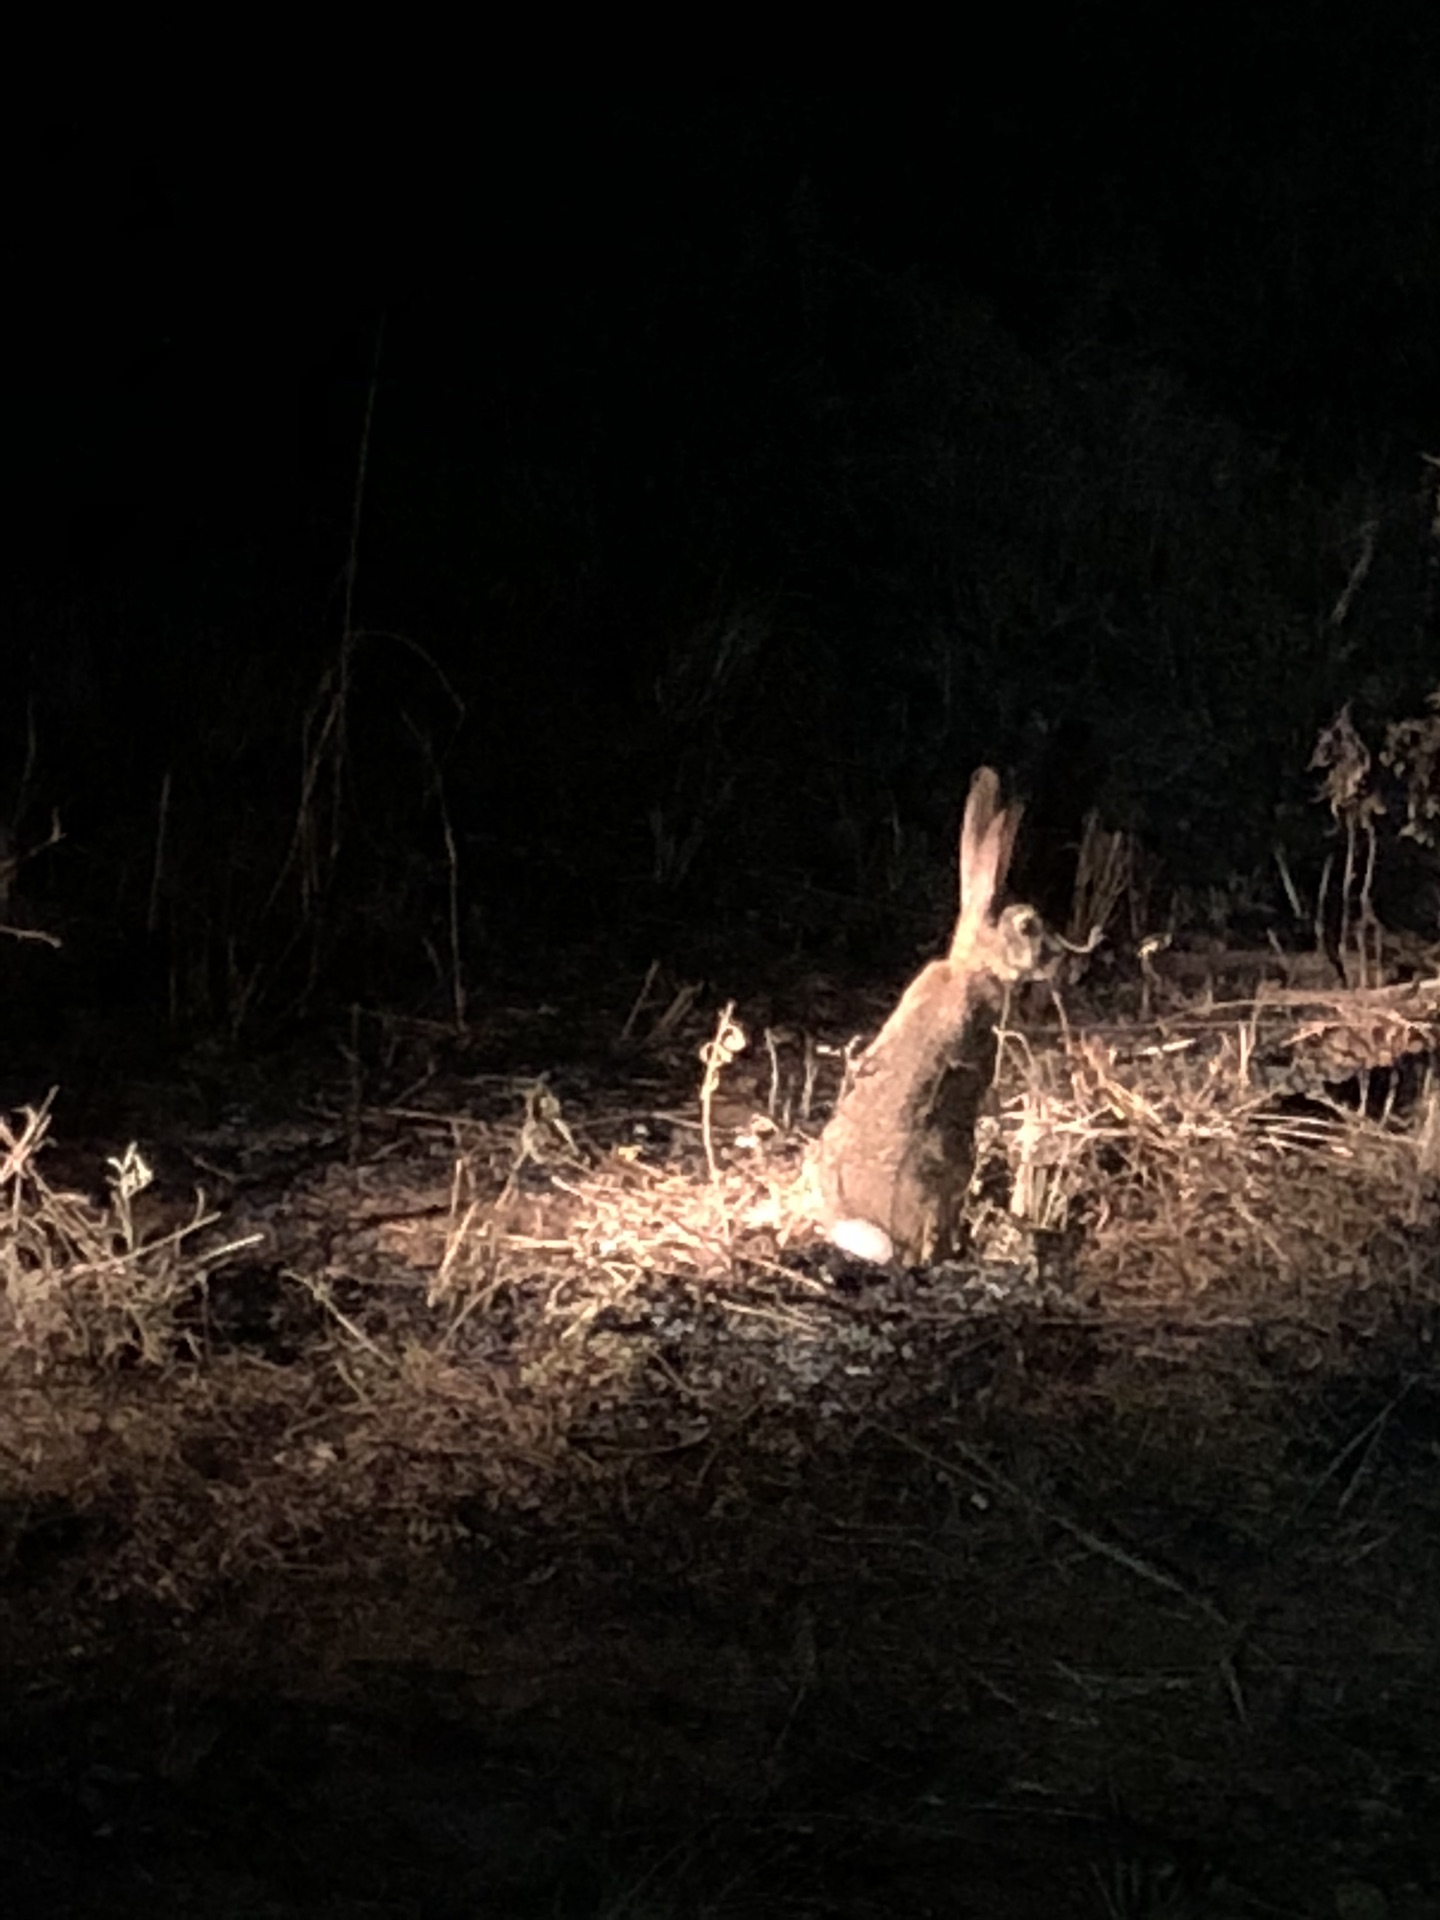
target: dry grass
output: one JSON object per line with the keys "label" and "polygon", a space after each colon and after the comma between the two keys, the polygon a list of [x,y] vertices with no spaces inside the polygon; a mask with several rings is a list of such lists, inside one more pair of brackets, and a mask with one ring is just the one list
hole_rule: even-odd
{"label": "dry grass", "polygon": [[122,1356],[161,1368],[175,1356],[176,1307],[194,1291],[198,1272],[187,1251],[190,1239],[217,1218],[197,1191],[188,1220],[147,1234],[135,1205],[154,1177],[133,1144],[103,1168],[104,1199],[54,1186],[43,1176],[41,1156],[49,1134],[54,1093],[12,1120],[0,1115],[0,1201],[5,1213],[0,1235],[0,1271],[14,1354],[37,1373],[78,1361],[102,1367]]}
{"label": "dry grass", "polygon": [[[9,1376],[79,1407],[140,1394],[150,1419],[237,1421],[236,1448],[255,1405],[269,1400],[316,1437],[298,1450],[283,1439],[257,1497],[304,1514],[350,1497],[373,1513],[374,1459],[386,1452],[420,1505],[446,1485],[499,1505],[561,1500],[611,1470],[687,1447],[722,1449],[735,1431],[784,1450],[786,1422],[889,1420],[942,1383],[957,1351],[1018,1316],[1071,1322],[1107,1345],[1112,1391],[1125,1392],[1129,1341],[1186,1343],[1205,1330],[1244,1326],[1340,1353],[1360,1323],[1433,1289],[1422,1230],[1434,1217],[1437,1097],[1424,1076],[1399,1100],[1400,1074],[1429,1056],[1440,1014],[1433,994],[1414,988],[1189,1006],[1150,1026],[1053,1023],[1026,1038],[1007,1032],[993,1112],[982,1131],[973,1259],[914,1276],[841,1268],[814,1242],[797,1112],[833,1097],[841,1061],[788,1034],[748,1047],[729,1007],[704,1045],[688,1111],[671,1027],[664,1031],[678,1104],[638,1105],[630,1090],[563,1103],[547,1080],[488,1082],[478,1100],[365,1108],[355,1164],[334,1161],[245,1205],[211,1206],[202,1192],[143,1216],[145,1165],[135,1149],[109,1165],[104,1193],[77,1192],[46,1177],[50,1102],[0,1126],[0,1253]],[[0,1422],[0,1441],[17,1486],[39,1469],[46,1446]],[[1364,1076],[1367,1061],[1390,1089],[1389,1105],[1326,1090],[1325,1076]],[[226,1320],[249,1313],[264,1324],[236,1337]],[[299,1345],[277,1369],[276,1346]]]}
{"label": "dry grass", "polygon": [[[34,1644],[85,1643],[139,1607],[184,1620],[192,1686],[238,1666],[288,1696],[333,1698],[380,1661],[446,1675],[448,1710],[527,1729],[539,1770],[584,1768],[600,1850],[619,1848],[658,1912],[692,1912],[731,1821],[767,1864],[737,1911],[845,1912],[856,1844],[935,1898],[959,1849],[984,1910],[1156,1912],[1264,1911],[1282,1885],[1322,1911],[1336,1886],[1329,1827],[1362,1798],[1370,1809],[1345,1858],[1370,1860],[1426,1784],[1405,1761],[1434,1735],[1423,1595],[1434,1473],[1404,1466],[1430,1403],[1423,1360],[1440,1303],[1433,1235],[1436,1103],[1426,1074],[1437,1004],[1420,988],[1182,1004],[1149,1025],[1051,1019],[1007,1036],[976,1178],[973,1257],[924,1274],[886,1274],[835,1265],[807,1225],[803,1152],[839,1082],[844,1050],[773,1032],[740,1049],[733,1009],[706,1036],[687,1015],[630,1049],[603,1090],[581,1076],[432,1078],[407,1098],[365,1103],[341,1088],[298,1170],[239,1176],[244,1138],[193,1140],[225,1196],[143,1211],[123,1154],[107,1194],[57,1178],[48,1104],[6,1126],[3,1139],[5,1392],[0,1402],[0,1502],[17,1566],[58,1511],[83,1539],[40,1585]],[[1256,1888],[1259,1904],[1155,1905],[1219,1864]],[[1361,1724],[1335,1704],[1375,1693],[1391,1717]]]}

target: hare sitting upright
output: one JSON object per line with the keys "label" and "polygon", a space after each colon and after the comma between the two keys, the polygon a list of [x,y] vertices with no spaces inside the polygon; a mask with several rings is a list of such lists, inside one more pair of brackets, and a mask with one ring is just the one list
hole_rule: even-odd
{"label": "hare sitting upright", "polygon": [[971,782],[959,839],[960,906],[949,953],[923,967],[862,1056],[814,1150],[810,1170],[823,1232],[841,1250],[868,1261],[916,1264],[953,1253],[957,1246],[961,1212],[973,1169],[975,1124],[996,1065],[995,1021],[1009,986],[1045,972],[1049,940],[1035,909],[1017,905],[996,911],[1020,819],[1020,807],[1001,808],[998,775],[982,767]]}

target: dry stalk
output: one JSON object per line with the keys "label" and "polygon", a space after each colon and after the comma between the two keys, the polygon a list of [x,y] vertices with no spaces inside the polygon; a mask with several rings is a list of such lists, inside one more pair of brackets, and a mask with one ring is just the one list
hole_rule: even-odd
{"label": "dry stalk", "polygon": [[[963,1464],[963,1474],[978,1484],[987,1495],[1001,1497],[1061,1531],[1094,1556],[1105,1559],[1138,1580],[1174,1596],[1201,1617],[1229,1632],[1229,1623],[1210,1599],[1192,1590],[1167,1571],[1118,1542],[1108,1540],[1052,1505],[1044,1505],[1007,1475],[979,1449],[953,1433],[947,1436],[947,1447]],[[921,1459],[948,1478],[962,1478],[962,1468],[930,1448],[889,1427],[877,1427],[895,1446]]]}
{"label": "dry stalk", "polygon": [[[16,880],[24,865],[39,854],[60,843],[65,838],[57,812],[53,812],[47,838],[24,850],[19,849],[18,830],[8,827],[0,829],[0,910],[9,910]],[[31,941],[59,950],[63,944],[59,937],[43,930],[10,924],[0,924],[0,932],[16,940]]]}
{"label": "dry stalk", "polygon": [[661,1047],[672,1041],[691,1011],[699,992],[699,983],[681,983],[650,1026],[642,1040],[636,1041],[636,1031],[641,1015],[650,1009],[652,991],[660,975],[660,962],[652,961],[624,1022],[617,1043],[623,1049],[635,1045],[651,1048]]}
{"label": "dry stalk", "polygon": [[[469,1244],[481,1203],[474,1191],[474,1173],[469,1157],[458,1152],[453,1163],[444,1245],[441,1259],[427,1292],[427,1307],[433,1309],[454,1289],[456,1269],[462,1254]],[[459,1324],[482,1298],[488,1298],[493,1292],[499,1250],[493,1213],[487,1237],[487,1287],[473,1291],[447,1330],[445,1340],[453,1338]]]}
{"label": "dry stalk", "polygon": [[1386,812],[1382,798],[1369,786],[1372,756],[1354,725],[1348,704],[1319,737],[1309,766],[1324,773],[1319,795],[1344,833],[1344,851],[1339,903],[1338,952],[1350,985],[1362,987],[1381,984],[1381,927],[1373,906],[1373,887],[1377,850],[1375,820]]}
{"label": "dry stalk", "polygon": [[724,1071],[748,1044],[745,1032],[733,1018],[734,1002],[728,1000],[719,1015],[712,1038],[701,1047],[699,1054],[703,1069],[700,1099],[703,1144],[712,1187],[718,1183],[719,1173],[713,1138],[713,1101]]}
{"label": "dry stalk", "polygon": [[286,1268],[285,1276],[303,1288],[349,1337],[353,1343],[379,1361],[389,1370],[399,1365],[395,1356],[386,1352],[360,1328],[358,1324],[338,1306],[327,1283],[317,1275],[298,1269]]}
{"label": "dry stalk", "polygon": [[1135,885],[1135,849],[1133,837],[1122,831],[1103,829],[1098,812],[1093,811],[1086,816],[1079,850],[1072,902],[1066,933],[1067,942],[1089,949],[1098,944],[1120,902],[1133,893]]}
{"label": "dry stalk", "polygon": [[135,1197],[152,1185],[154,1177],[153,1171],[133,1140],[122,1156],[110,1158],[107,1162],[111,1202],[126,1251],[132,1253],[138,1244],[132,1204]]}
{"label": "dry stalk", "polygon": [[467,1003],[461,944],[459,862],[456,841],[449,815],[442,796],[442,822],[446,855],[447,879],[447,927],[450,968],[451,1008],[456,1036],[463,1037],[466,1029]]}
{"label": "dry stalk", "polygon": [[162,777],[158,803],[151,880],[147,905],[146,926],[147,934],[153,937],[158,932],[165,874],[172,792],[172,770],[167,767]]}

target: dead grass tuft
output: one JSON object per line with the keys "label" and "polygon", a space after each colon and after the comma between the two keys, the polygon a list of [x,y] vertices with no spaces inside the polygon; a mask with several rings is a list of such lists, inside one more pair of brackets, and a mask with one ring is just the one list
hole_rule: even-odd
{"label": "dead grass tuft", "polygon": [[187,1242],[215,1219],[198,1192],[189,1218],[179,1224],[147,1232],[134,1204],[154,1177],[133,1144],[106,1166],[106,1199],[50,1185],[41,1158],[48,1141],[54,1091],[43,1102],[12,1120],[0,1114],[0,1287],[14,1345],[39,1369],[76,1360],[104,1367],[122,1356],[160,1367],[174,1356],[177,1308],[197,1286],[197,1268],[187,1255]]}

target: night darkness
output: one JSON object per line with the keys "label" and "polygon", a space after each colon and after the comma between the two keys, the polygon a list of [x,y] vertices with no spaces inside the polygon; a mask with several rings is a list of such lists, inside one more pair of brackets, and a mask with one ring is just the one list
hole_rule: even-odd
{"label": "night darkness", "polygon": [[[1063,906],[1066,855],[1089,808],[1138,834],[1169,889],[1233,884],[1268,868],[1280,818],[1299,869],[1319,858],[1305,767],[1317,730],[1348,700],[1371,725],[1411,712],[1433,682],[1426,469],[1440,384],[1440,136],[1430,28],[1255,19],[1227,50],[1118,43],[1078,8],[1061,59],[1074,84],[1040,103],[996,74],[910,100],[801,92],[594,104],[513,102],[464,128],[366,146],[296,122],[255,141],[199,120],[151,129],[57,119],[26,140],[9,175],[10,384],[0,793],[16,870],[9,917],[63,938],[61,954],[5,947],[6,1006],[127,1007],[193,1033],[318,1014],[354,998],[419,1009],[447,991],[428,955],[457,879],[468,990],[657,958],[747,981],[786,962],[903,966],[933,920],[960,795],[980,759],[1004,766],[1032,802],[1024,879]],[[1377,557],[1343,631],[1325,625],[1373,521]],[[28,860],[58,812],[65,841]]]}
{"label": "night darkness", "polygon": [[[1214,1013],[1214,955],[1318,959],[1332,998],[1349,993],[1314,901],[1343,841],[1311,756],[1347,710],[1387,811],[1363,931],[1434,939],[1440,666],[1440,16],[1432,4],[1151,8],[1146,26],[1088,0],[926,59],[913,85],[552,90],[287,111],[23,112],[4,129],[0,598],[0,1904],[8,1915],[559,1916],[1298,1915],[1414,1920],[1440,1912],[1435,1708],[1436,1175],[1420,1163],[1421,1013],[1377,1063],[1230,1103],[1214,1031],[1122,1054],[1153,1008],[1152,946],[1176,963],[1178,1018]],[[960,810],[982,765],[1025,803],[1012,891],[1064,928],[1088,820],[1128,849],[1127,891],[1089,970],[1012,971],[979,1076],[957,1050],[913,1132],[951,1101],[954,1240],[821,1237],[786,1216],[812,1142],[905,981],[944,980]],[[1035,1163],[1064,1203],[1017,1226],[1012,1012],[1030,1070],[1093,1074],[1075,1159]],[[971,1221],[996,1218],[1024,1247],[992,1282]],[[732,1001],[753,1045],[718,1065]],[[785,1061],[805,1087],[777,1119]]]}

